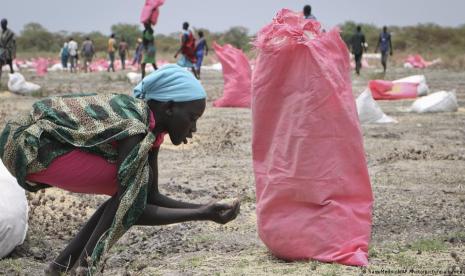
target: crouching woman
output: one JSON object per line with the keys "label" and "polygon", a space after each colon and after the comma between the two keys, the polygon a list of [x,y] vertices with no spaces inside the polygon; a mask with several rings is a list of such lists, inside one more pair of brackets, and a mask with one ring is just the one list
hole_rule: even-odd
{"label": "crouching woman", "polygon": [[19,184],[28,191],[34,192],[51,186],[78,193],[95,194],[104,194],[112,196],[99,207],[84,226],[60,254],[45,270],[47,275],[57,275],[77,267],[85,273],[97,273],[102,269],[106,254],[114,243],[133,225],[163,225],[194,220],[208,220],[220,223],[226,223],[234,219],[239,212],[239,201],[229,204],[212,203],[203,205],[183,202],[163,196],[158,190],[158,170],[157,155],[165,134],[169,135],[173,144],[178,145],[186,143],[196,130],[196,122],[203,114],[206,104],[206,94],[200,83],[188,72],[176,65],[167,65],[143,79],[133,92],[136,97],[116,94],[52,97],[36,102],[28,116],[8,123],[0,137],[0,156],[8,170],[17,178]]}

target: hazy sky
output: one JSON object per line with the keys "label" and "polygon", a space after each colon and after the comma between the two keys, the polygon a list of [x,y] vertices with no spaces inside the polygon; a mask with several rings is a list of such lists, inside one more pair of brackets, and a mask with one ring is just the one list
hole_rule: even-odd
{"label": "hazy sky", "polygon": [[[386,25],[414,25],[421,23],[433,22],[442,25],[457,26],[465,23],[465,0],[320,0],[308,1],[286,0],[232,0],[228,1],[220,0],[166,0],[162,7],[158,25],[155,32],[166,34],[180,30],[182,21],[188,21],[195,27],[200,27],[215,31],[223,31],[233,26],[245,26],[253,33],[268,22],[280,8],[289,8],[295,10],[301,10],[304,4],[312,4],[313,12],[326,28],[333,26],[348,20],[366,23],[373,23],[379,26]],[[59,0],[0,0],[0,17],[8,18],[10,28],[18,33],[27,22],[38,22],[51,31],[57,31],[62,30],[88,32],[95,30],[105,33],[109,33],[112,24],[121,22],[139,24],[140,11],[145,0],[79,0],[75,1]]]}

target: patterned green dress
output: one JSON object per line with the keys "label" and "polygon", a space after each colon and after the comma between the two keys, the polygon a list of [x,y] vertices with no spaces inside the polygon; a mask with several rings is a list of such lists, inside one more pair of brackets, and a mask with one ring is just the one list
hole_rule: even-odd
{"label": "patterned green dress", "polygon": [[125,95],[100,95],[91,94],[47,98],[35,103],[32,111],[28,116],[7,123],[0,137],[0,156],[8,170],[17,178],[19,184],[28,191],[34,192],[48,186],[26,182],[27,174],[38,172],[46,168],[55,158],[78,148],[82,150],[102,156],[110,162],[116,162],[118,154],[117,149],[113,148],[111,143],[131,136],[140,134],[144,135],[144,139],[131,151],[118,169],[118,181],[124,190],[114,219],[111,228],[102,236],[92,254],[91,271],[96,272],[102,268],[105,261],[105,256],[110,248],[137,220],[145,209],[150,166],[148,162],[148,155],[156,137],[149,129],[150,110],[144,101]]}

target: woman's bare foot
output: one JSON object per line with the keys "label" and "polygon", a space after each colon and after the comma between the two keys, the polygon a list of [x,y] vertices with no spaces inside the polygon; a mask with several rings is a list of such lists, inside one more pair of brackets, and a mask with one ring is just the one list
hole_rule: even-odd
{"label": "woman's bare foot", "polygon": [[229,204],[223,203],[219,203],[217,202],[208,204],[203,207],[204,211],[208,218],[208,219],[220,224],[225,224],[235,219],[240,211],[240,202],[237,198],[233,203]]}

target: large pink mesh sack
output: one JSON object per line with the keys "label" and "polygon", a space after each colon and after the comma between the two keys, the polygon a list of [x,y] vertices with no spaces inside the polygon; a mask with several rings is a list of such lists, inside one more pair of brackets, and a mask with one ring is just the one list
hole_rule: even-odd
{"label": "large pink mesh sack", "polygon": [[149,23],[153,25],[157,24],[159,13],[159,7],[164,4],[165,0],[146,0],[144,6],[142,10],[140,19],[141,23]]}
{"label": "large pink mesh sack", "polygon": [[256,189],[258,233],[261,239],[275,256],[288,260],[312,259],[327,262],[335,262],[348,265],[364,266],[368,264],[368,248],[371,232],[372,192],[365,157],[361,131],[351,87],[349,53],[336,28],[324,34],[320,29],[319,22],[304,20],[299,14],[282,9],[271,22],[258,33],[255,45],[259,53],[254,70],[252,81],[253,140],[252,145]]}
{"label": "large pink mesh sack", "polygon": [[409,82],[401,83],[396,83],[391,81],[379,80],[373,80],[369,82],[369,88],[371,91],[372,95],[375,100],[390,100],[407,99],[416,98],[419,93],[419,83],[407,83]]}
{"label": "large pink mesh sack", "polygon": [[240,107],[249,108],[251,100],[251,67],[247,58],[242,51],[228,44],[221,46],[216,43],[213,43],[213,47],[218,58],[222,66],[224,82],[223,96],[212,103],[214,107]]}

